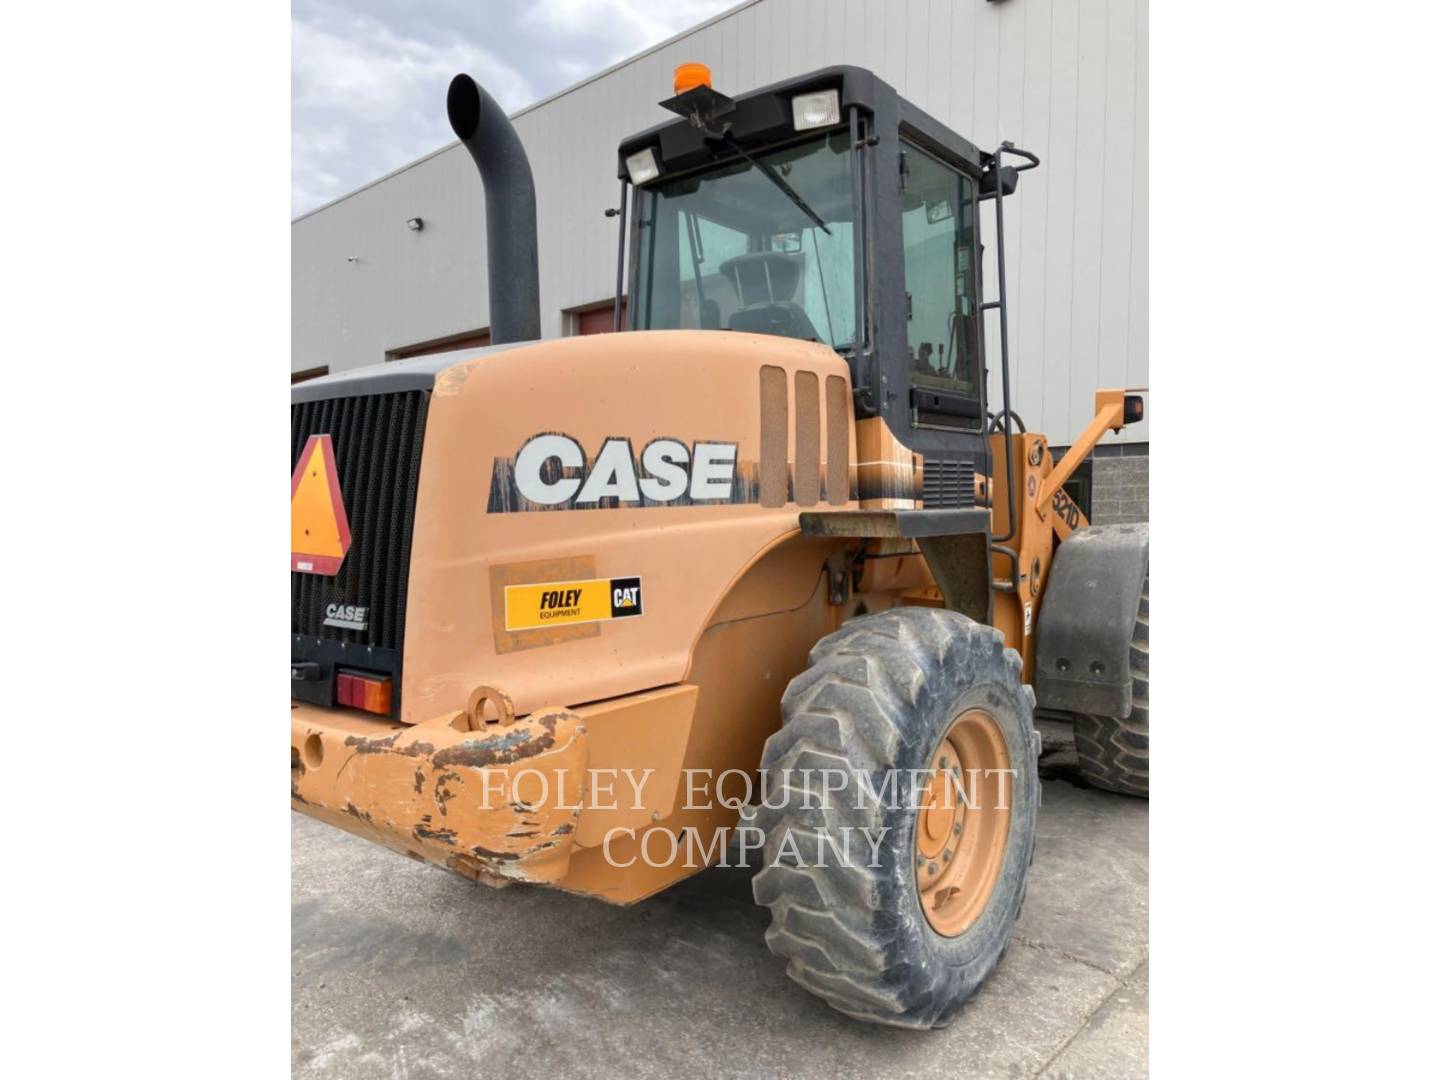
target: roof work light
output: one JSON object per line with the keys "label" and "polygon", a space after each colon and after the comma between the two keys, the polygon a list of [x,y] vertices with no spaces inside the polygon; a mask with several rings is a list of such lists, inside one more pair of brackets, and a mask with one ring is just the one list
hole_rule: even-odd
{"label": "roof work light", "polygon": [[658,177],[660,171],[654,150],[648,147],[626,157],[626,169],[632,184],[642,185]]}
{"label": "roof work light", "polygon": [[798,95],[792,99],[793,123],[796,130],[801,131],[830,126],[840,123],[840,116],[838,90],[833,89],[814,93]]}

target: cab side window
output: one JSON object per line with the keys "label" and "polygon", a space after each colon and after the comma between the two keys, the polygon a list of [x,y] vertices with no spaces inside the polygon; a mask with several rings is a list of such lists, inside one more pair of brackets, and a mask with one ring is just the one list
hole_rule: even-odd
{"label": "cab side window", "polygon": [[950,401],[957,397],[974,401],[974,408],[946,409],[931,419],[942,426],[979,428],[979,324],[976,285],[973,181],[912,145],[905,147],[906,178],[902,195],[902,214],[908,355],[914,388],[939,392]]}

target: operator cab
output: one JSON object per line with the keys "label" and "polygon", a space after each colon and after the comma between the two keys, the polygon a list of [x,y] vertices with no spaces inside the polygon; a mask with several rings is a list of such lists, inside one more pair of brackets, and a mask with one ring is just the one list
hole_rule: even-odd
{"label": "operator cab", "polygon": [[[660,104],[682,117],[622,141],[619,152],[623,215],[627,213],[629,250],[627,329],[725,329],[818,341],[836,350],[850,363],[857,419],[881,416],[898,440],[931,462],[983,463],[988,422],[981,298],[978,205],[995,193],[995,160],[904,99],[869,70],[834,66],[731,99],[711,89],[705,69],[690,64],[677,71],[676,96]],[[1016,169],[1005,168],[1003,190],[1013,190]]]}

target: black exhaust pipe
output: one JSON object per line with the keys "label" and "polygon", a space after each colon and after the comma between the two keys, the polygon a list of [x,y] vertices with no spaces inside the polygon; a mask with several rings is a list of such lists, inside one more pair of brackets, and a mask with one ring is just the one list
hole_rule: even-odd
{"label": "black exhaust pipe", "polygon": [[469,76],[461,73],[453,78],[447,94],[447,111],[451,127],[472,156],[480,172],[485,195],[491,343],[496,344],[537,340],[541,337],[540,326],[536,201],[532,172],[521,141],[500,106]]}

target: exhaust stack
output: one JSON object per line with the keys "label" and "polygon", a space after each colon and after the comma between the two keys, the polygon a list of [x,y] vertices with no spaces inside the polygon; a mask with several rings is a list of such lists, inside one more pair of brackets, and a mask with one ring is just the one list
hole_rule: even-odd
{"label": "exhaust stack", "polygon": [[480,173],[485,194],[491,343],[498,344],[540,339],[538,252],[535,193],[532,173],[524,148],[503,110],[468,74],[455,75],[447,93],[447,112],[452,129],[472,156]]}

